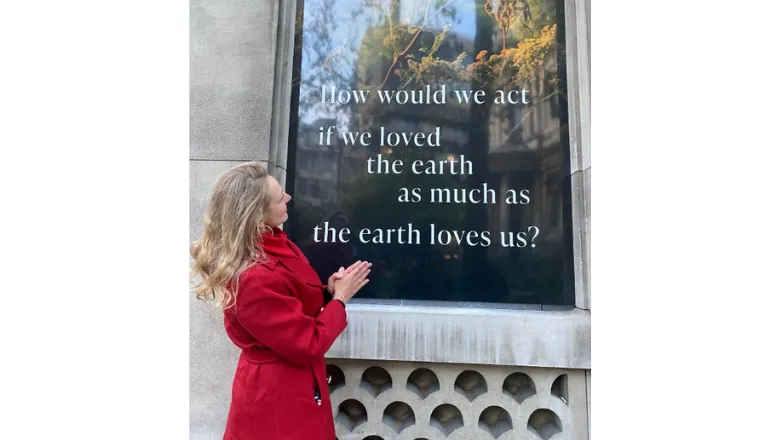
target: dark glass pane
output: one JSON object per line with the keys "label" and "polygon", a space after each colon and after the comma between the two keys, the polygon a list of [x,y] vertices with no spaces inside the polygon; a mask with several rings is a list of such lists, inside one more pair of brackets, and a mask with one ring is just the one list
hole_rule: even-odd
{"label": "dark glass pane", "polygon": [[371,283],[358,294],[360,298],[408,299],[562,305],[573,304],[571,218],[563,46],[563,4],[556,0],[499,1],[491,0],[299,0],[289,157],[288,186],[293,196],[290,219],[285,227],[292,238],[304,251],[324,282],[339,267],[361,259],[375,263]]}

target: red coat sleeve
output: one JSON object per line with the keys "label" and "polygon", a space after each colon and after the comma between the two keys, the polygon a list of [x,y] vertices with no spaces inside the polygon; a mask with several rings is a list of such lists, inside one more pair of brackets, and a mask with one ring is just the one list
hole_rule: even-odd
{"label": "red coat sleeve", "polygon": [[288,287],[278,276],[270,272],[248,274],[238,286],[236,310],[238,321],[254,338],[292,363],[304,366],[312,363],[324,355],[347,325],[345,308],[335,300],[326,305],[316,318],[304,314],[299,300],[288,293]]}

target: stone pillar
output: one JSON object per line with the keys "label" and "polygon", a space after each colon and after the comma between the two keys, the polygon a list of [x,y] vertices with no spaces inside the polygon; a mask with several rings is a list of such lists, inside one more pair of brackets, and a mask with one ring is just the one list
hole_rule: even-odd
{"label": "stone pillar", "polygon": [[[276,49],[280,1],[214,0],[207,2],[191,2],[190,26],[190,239],[195,240],[201,228],[205,205],[213,183],[221,172],[239,163],[249,161],[273,162],[269,155],[272,138],[271,118],[274,111],[274,81],[277,65]],[[238,353],[225,334],[220,313],[202,304],[191,295],[190,312],[190,433],[190,439],[221,439],[228,408],[233,375]]]}
{"label": "stone pillar", "polygon": [[[591,256],[591,230],[590,225],[591,215],[590,208],[591,186],[590,130],[591,126],[590,83],[590,13],[590,0],[565,0],[567,72],[568,105],[570,132],[570,153],[573,214],[573,228],[575,271],[575,303],[577,307],[586,310],[591,310],[590,266]],[[591,372],[589,367],[585,372],[585,391],[587,406],[588,434],[590,438],[591,384]]]}

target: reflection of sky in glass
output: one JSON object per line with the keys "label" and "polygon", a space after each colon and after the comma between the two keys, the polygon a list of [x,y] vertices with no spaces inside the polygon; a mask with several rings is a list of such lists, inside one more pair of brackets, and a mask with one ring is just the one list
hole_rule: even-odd
{"label": "reflection of sky in glass", "polygon": [[[454,0],[448,9],[452,9],[453,6],[457,8],[455,18],[438,16],[428,24],[433,28],[441,29],[447,24],[451,24],[451,32],[463,38],[473,39],[475,32],[475,21],[474,0]],[[400,0],[399,6],[401,21],[420,21],[425,11],[425,7],[429,0]],[[430,1],[431,5],[428,10],[430,15],[442,6],[435,7],[436,1]],[[442,5],[450,3],[450,1],[445,2],[441,1]]]}
{"label": "reflection of sky in glass", "polygon": [[[327,37],[332,46],[339,54],[339,62],[334,66],[343,78],[352,78],[357,60],[357,50],[368,27],[376,23],[381,16],[375,9],[367,8],[354,20],[351,12],[362,7],[363,0],[334,0],[332,8],[337,23]],[[443,5],[449,5],[448,9],[457,8],[455,17],[443,16],[439,14],[429,21],[427,27],[433,29],[443,29],[446,24],[451,24],[450,35],[470,40],[474,38],[476,30],[475,4],[473,0],[400,0],[398,11],[401,23],[408,22],[420,23],[425,12],[425,5],[430,3],[428,11],[430,16]],[[308,49],[323,43],[312,38],[313,34],[305,34],[303,39],[302,64],[302,87],[319,87],[312,77],[312,70],[315,60]],[[329,116],[321,109],[303,106],[299,109],[301,120],[305,123],[310,123],[316,119]],[[311,28],[316,17],[306,12],[323,6],[323,0],[306,0],[304,11],[304,28]],[[388,0],[382,3],[390,4]]]}

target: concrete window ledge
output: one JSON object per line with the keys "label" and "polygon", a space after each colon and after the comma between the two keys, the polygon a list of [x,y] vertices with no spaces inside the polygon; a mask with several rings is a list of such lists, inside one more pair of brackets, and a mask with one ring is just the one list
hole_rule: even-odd
{"label": "concrete window ledge", "polygon": [[326,355],[330,358],[503,365],[579,369],[590,369],[590,312],[579,309],[553,311],[504,308],[465,307],[402,303],[381,303],[359,302],[347,304],[348,326]]}

